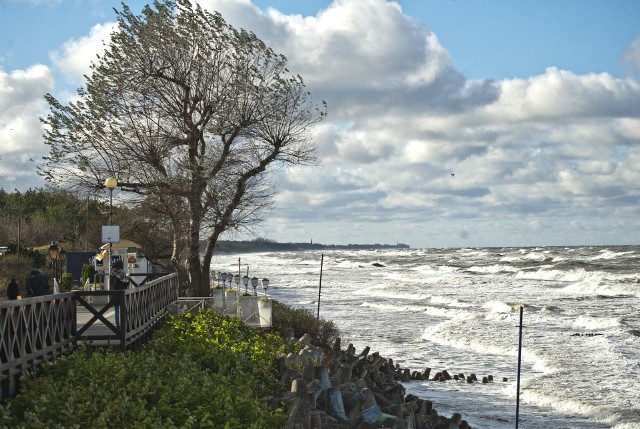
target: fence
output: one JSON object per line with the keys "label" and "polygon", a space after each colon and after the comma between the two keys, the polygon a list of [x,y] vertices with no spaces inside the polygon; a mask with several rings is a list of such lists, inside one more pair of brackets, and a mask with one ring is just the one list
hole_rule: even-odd
{"label": "fence", "polygon": [[[85,344],[92,346],[113,346],[123,350],[139,348],[159,326],[162,317],[168,310],[168,305],[177,301],[177,274],[170,274],[139,287],[122,291],[76,291],[21,300],[0,302],[0,399],[17,394],[19,377],[23,371],[36,369],[45,362]],[[107,314],[116,302],[120,303],[121,329],[117,328]]]}

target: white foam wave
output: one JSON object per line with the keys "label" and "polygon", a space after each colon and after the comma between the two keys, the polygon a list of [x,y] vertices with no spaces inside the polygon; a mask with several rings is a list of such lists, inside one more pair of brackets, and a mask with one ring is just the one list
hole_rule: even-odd
{"label": "white foam wave", "polygon": [[473,313],[466,311],[452,308],[427,306],[424,310],[425,314],[436,317],[441,317],[449,319],[459,320],[463,319],[467,319],[475,317]]}
{"label": "white foam wave", "polygon": [[399,290],[391,290],[380,288],[372,288],[368,289],[364,288],[351,292],[355,295],[371,297],[375,297],[392,299],[403,300],[418,301],[427,300],[431,295],[425,294],[407,292]]}
{"label": "white foam wave", "polygon": [[430,298],[431,303],[436,304],[440,304],[445,305],[450,307],[465,308],[473,306],[474,305],[470,303],[462,302],[455,298],[446,296],[439,296],[435,295]]}
{"label": "white foam wave", "polygon": [[580,281],[584,279],[586,275],[585,271],[581,269],[569,271],[549,269],[540,269],[533,271],[518,271],[515,277],[519,279],[536,280],[570,282]]}
{"label": "white foam wave", "polygon": [[613,260],[618,258],[621,256],[626,255],[633,254],[636,252],[634,251],[616,252],[609,249],[603,249],[596,255],[595,255],[589,259],[594,260]]}
{"label": "white foam wave", "polygon": [[[605,407],[600,407],[586,404],[582,402],[565,398],[561,399],[556,396],[547,396],[537,391],[533,391],[530,389],[522,389],[521,394],[522,402],[530,403],[539,406],[546,407],[571,415],[580,415],[588,417],[600,422],[612,423],[621,417],[617,414],[612,412]],[[630,428],[640,429],[638,425],[631,424]],[[623,428],[626,426],[619,426]]]}
{"label": "white foam wave", "polygon": [[576,327],[583,328],[591,330],[598,330],[614,328],[620,326],[620,321],[616,318],[604,318],[585,316],[580,316],[573,322],[573,326]]}
{"label": "white foam wave", "polygon": [[510,265],[500,264],[493,264],[495,265],[477,266],[473,266],[466,269],[471,272],[493,274],[503,272],[518,272],[517,268]]}
{"label": "white foam wave", "polygon": [[481,307],[487,309],[491,312],[494,313],[511,313],[514,309],[512,306],[506,303],[499,301],[491,301],[486,303]]}
{"label": "white foam wave", "polygon": [[424,308],[415,306],[402,306],[390,304],[374,303],[368,302],[366,301],[361,304],[362,307],[366,307],[379,309],[383,310],[407,312],[420,312],[424,311]]}
{"label": "white foam wave", "polygon": [[563,289],[563,292],[575,295],[600,295],[607,296],[630,295],[635,295],[640,297],[640,288],[638,284],[626,283],[613,283],[609,281],[602,281],[602,275],[595,274],[581,281],[577,282],[568,286]]}

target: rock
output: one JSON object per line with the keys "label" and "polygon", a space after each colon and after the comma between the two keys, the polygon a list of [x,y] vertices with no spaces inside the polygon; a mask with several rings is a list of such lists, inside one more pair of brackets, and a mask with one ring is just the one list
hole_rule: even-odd
{"label": "rock", "polygon": [[356,420],[357,423],[361,422],[365,422],[372,425],[376,428],[380,427],[384,427],[386,429],[396,429],[398,421],[397,422],[397,417],[386,413],[383,413],[377,405],[362,411]]}
{"label": "rock", "polygon": [[326,411],[330,415],[338,420],[343,422],[347,422],[348,420],[345,410],[340,389],[336,388],[327,389],[327,396],[328,398]]}
{"label": "rock", "polygon": [[311,427],[311,411],[309,402],[299,397],[295,397],[289,406],[290,412],[285,429],[306,429]]}
{"label": "rock", "polygon": [[313,339],[311,335],[307,333],[305,333],[298,341],[299,344],[304,347],[305,346],[309,345],[312,343]]}
{"label": "rock", "polygon": [[407,382],[411,380],[411,376],[410,371],[409,369],[404,369],[401,376],[401,381],[403,382]]}
{"label": "rock", "polygon": [[333,350],[339,352],[341,349],[341,339],[340,337],[336,337],[336,338],[333,345]]}
{"label": "rock", "polygon": [[352,368],[350,364],[342,363],[338,368],[336,374],[334,378],[334,383],[338,386],[351,382],[352,372]]}
{"label": "rock", "polygon": [[423,378],[428,381],[430,373],[431,372],[431,368],[427,367],[424,371],[423,374]]}
{"label": "rock", "polygon": [[[340,339],[336,340],[331,348],[324,350],[313,345],[310,341],[310,336],[305,335],[297,341],[303,346],[300,353],[276,358],[276,364],[283,381],[290,380],[291,389],[278,399],[272,397],[267,403],[275,405],[286,403],[290,416],[285,429],[374,429],[387,428],[401,429],[470,428],[457,412],[450,419],[438,415],[431,402],[406,393],[405,388],[400,382],[429,379],[431,367],[421,372],[403,368],[366,347],[358,356],[353,345],[349,344],[346,351],[340,350]],[[433,380],[465,379],[464,374],[450,375],[446,370],[436,373]],[[470,384],[478,380],[473,373],[466,378]],[[493,378],[483,376],[483,382],[487,382]],[[328,366],[319,363],[328,361]],[[302,368],[300,374],[295,368]]]}

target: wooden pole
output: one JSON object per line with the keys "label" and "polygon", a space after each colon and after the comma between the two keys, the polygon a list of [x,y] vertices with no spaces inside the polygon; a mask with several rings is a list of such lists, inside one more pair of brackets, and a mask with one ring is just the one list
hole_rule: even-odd
{"label": "wooden pole", "polygon": [[517,386],[516,409],[516,416],[515,429],[518,429],[519,415],[520,390],[521,361],[522,340],[523,320],[523,306],[520,306],[520,312],[519,335],[518,355],[517,378]]}
{"label": "wooden pole", "polygon": [[324,256],[322,253],[321,257],[321,261],[320,278],[319,283],[318,300],[317,317],[318,322],[319,320],[320,309],[321,289],[322,282],[323,264],[323,260]]}

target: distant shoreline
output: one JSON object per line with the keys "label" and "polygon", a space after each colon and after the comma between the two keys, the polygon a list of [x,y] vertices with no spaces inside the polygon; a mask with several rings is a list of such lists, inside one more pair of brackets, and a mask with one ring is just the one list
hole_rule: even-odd
{"label": "distant shoreline", "polygon": [[410,249],[409,245],[402,243],[398,243],[393,245],[387,244],[351,244],[343,245],[311,243],[280,243],[264,240],[266,241],[219,241],[216,245],[214,253],[247,253],[270,252],[295,251],[316,250],[369,250],[392,249]]}

